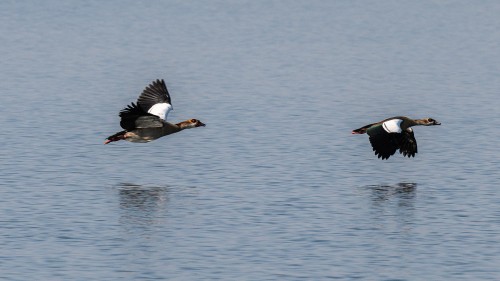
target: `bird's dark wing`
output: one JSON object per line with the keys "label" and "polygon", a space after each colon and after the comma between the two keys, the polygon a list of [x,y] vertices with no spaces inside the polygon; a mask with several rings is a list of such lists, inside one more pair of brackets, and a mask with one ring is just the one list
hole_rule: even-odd
{"label": "bird's dark wing", "polygon": [[157,128],[162,127],[164,126],[164,122],[158,117],[153,115],[149,115],[145,116],[141,116],[135,120],[135,127],[140,129],[141,128]]}
{"label": "bird's dark wing", "polygon": [[136,128],[158,127],[162,127],[163,123],[159,117],[151,114],[144,111],[135,103],[130,103],[132,104],[127,106],[127,107],[120,111],[119,115],[121,118],[120,125],[124,130],[130,131]]}
{"label": "bird's dark wing", "polygon": [[402,132],[400,140],[400,147],[399,149],[400,153],[407,157],[414,157],[417,152],[417,144],[416,140],[414,136],[413,129],[412,131],[410,127],[410,131],[406,130]]}
{"label": "bird's dark wing", "polygon": [[372,146],[373,150],[378,157],[378,158],[387,159],[391,156],[395,154],[396,151],[399,147],[399,140],[402,134],[400,133],[389,133],[384,130],[381,124],[370,127],[365,131],[369,134],[369,139]]}
{"label": "bird's dark wing", "polygon": [[127,106],[127,107],[120,111],[119,116],[121,117],[120,126],[124,129],[129,131],[134,129],[135,127],[135,120],[139,117],[146,114],[148,114],[141,109],[141,108],[134,103],[130,103],[132,104]]}
{"label": "bird's dark wing", "polygon": [[357,129],[353,130],[352,133],[353,134],[362,134],[366,133],[367,129],[368,129],[373,126],[377,124],[378,123],[371,123],[373,124],[369,124]]}
{"label": "bird's dark wing", "polygon": [[164,120],[167,113],[172,109],[171,103],[171,99],[163,78],[162,80],[158,80],[154,81],[147,87],[143,91],[137,100],[137,104],[145,111],[158,116]]}

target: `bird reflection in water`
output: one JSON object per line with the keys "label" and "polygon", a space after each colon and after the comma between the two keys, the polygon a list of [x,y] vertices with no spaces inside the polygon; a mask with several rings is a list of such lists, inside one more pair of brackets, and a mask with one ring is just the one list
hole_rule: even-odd
{"label": "bird reflection in water", "polygon": [[120,208],[123,211],[122,216],[122,220],[124,220],[130,224],[153,224],[158,220],[164,217],[166,212],[165,211],[168,200],[168,188],[164,186],[145,186],[127,183],[122,183],[117,186]]}
{"label": "bird reflection in water", "polygon": [[372,191],[372,199],[375,201],[384,201],[388,200],[392,198],[396,198],[406,200],[411,200],[415,198],[416,194],[416,190],[417,184],[415,183],[398,183],[394,185],[371,185],[366,187]]}
{"label": "bird reflection in water", "polygon": [[376,229],[392,229],[393,223],[396,223],[396,231],[401,231],[405,233],[411,233],[414,224],[416,193],[417,183],[398,183],[393,185],[375,185],[365,186],[364,189],[369,192],[369,196],[371,203],[371,214],[372,212],[371,222]]}

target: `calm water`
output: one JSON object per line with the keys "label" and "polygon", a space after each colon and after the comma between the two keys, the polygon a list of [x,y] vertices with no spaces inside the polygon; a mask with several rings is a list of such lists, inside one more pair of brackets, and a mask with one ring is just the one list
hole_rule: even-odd
{"label": "calm water", "polygon": [[[0,280],[500,280],[500,157],[499,148],[500,1],[81,1],[1,1],[0,6],[0,75],[2,146],[0,153]],[[103,146],[104,138],[120,130],[117,112],[138,97],[144,86],[157,77],[166,79],[175,109],[168,117],[173,121],[198,118],[208,127],[186,131],[146,144],[119,143]],[[415,129],[420,151],[414,160],[397,155],[384,162],[374,156],[366,136],[351,136],[350,130],[397,114],[415,118],[432,117],[442,122],[442,126]]]}

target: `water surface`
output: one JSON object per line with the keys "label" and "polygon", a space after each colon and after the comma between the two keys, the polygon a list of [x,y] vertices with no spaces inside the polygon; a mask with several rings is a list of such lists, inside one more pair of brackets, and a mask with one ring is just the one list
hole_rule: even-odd
{"label": "water surface", "polygon": [[[498,280],[500,222],[498,130],[500,100],[499,3],[460,1],[293,1],[193,2],[175,1],[89,1],[78,3],[5,1],[0,4],[1,112],[2,141],[0,183],[0,279],[11,280],[374,280]],[[118,111],[135,99],[146,85],[158,77],[166,80],[175,110],[168,115],[171,121],[199,118],[208,127],[189,130],[147,144],[117,143],[102,145],[105,138],[119,130]],[[414,128],[420,151],[413,160],[397,155],[384,162],[374,156],[367,137],[351,135],[350,130],[396,115],[436,118],[443,126]]]}

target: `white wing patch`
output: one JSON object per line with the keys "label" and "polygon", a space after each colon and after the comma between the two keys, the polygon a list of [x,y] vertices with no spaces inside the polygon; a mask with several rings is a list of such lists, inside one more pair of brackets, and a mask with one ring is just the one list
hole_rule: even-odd
{"label": "white wing patch", "polygon": [[402,131],[400,125],[403,120],[399,119],[393,119],[386,121],[382,124],[385,131],[389,133],[401,133]]}
{"label": "white wing patch", "polygon": [[158,103],[154,105],[148,110],[148,113],[155,115],[162,119],[166,121],[167,116],[169,112],[173,109],[172,105],[168,103]]}

